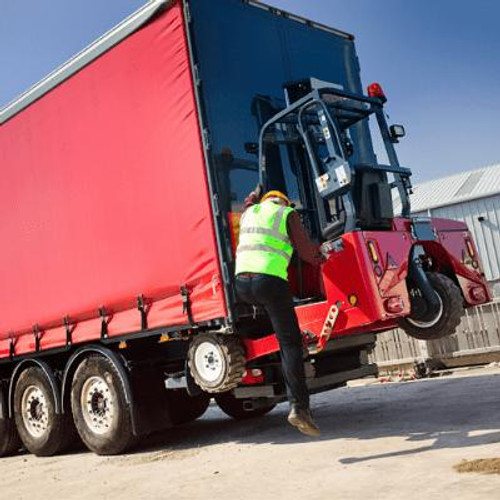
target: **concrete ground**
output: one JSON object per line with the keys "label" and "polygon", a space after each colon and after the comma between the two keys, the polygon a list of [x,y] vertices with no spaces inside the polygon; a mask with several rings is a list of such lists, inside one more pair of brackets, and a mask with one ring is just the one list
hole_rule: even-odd
{"label": "concrete ground", "polygon": [[211,408],[203,419],[147,440],[136,453],[118,457],[99,457],[87,452],[45,459],[24,455],[0,460],[1,487],[0,498],[6,500],[35,499],[191,499],[342,499],[426,499],[500,499],[500,475],[460,474],[452,468],[464,459],[500,458],[500,368],[465,370],[449,377],[397,384],[369,384],[342,389],[313,397],[313,409],[324,435],[319,439],[313,440],[302,436],[285,423],[287,408],[282,404],[266,417],[254,421],[236,422],[227,418],[216,408]]}

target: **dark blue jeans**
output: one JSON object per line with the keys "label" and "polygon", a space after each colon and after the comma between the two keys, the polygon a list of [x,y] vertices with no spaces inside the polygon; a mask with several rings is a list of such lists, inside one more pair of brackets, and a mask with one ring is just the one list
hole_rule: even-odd
{"label": "dark blue jeans", "polygon": [[294,307],[292,293],[288,282],[279,278],[260,274],[250,277],[244,276],[236,276],[236,291],[241,300],[250,304],[263,306],[268,313],[279,342],[280,348],[283,375],[286,383],[287,393],[290,404],[306,409],[309,409],[309,395],[305,380],[302,337]]}

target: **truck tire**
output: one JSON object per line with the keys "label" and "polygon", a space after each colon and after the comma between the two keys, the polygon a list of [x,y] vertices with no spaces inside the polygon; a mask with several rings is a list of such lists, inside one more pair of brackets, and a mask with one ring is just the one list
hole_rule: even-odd
{"label": "truck tire", "polygon": [[66,414],[57,414],[54,394],[51,384],[43,370],[37,367],[30,367],[22,372],[16,384],[14,394],[14,414],[17,431],[22,442],[27,450],[37,456],[52,456],[66,450],[73,444],[75,435],[70,416]]}
{"label": "truck tire", "polygon": [[122,453],[132,446],[135,441],[132,426],[131,408],[127,402],[126,393],[122,379],[115,364],[109,359],[99,355],[91,355],[78,366],[73,377],[71,393],[71,405],[75,426],[83,442],[90,450],[99,455],[114,455]]}
{"label": "truck tire", "polygon": [[256,401],[248,398],[246,399],[236,399],[232,393],[223,393],[215,395],[215,399],[220,409],[229,416],[237,420],[245,420],[259,417],[268,413],[274,409],[276,405],[275,403],[259,405],[254,409],[245,408],[246,405],[250,406]]}
{"label": "truck tire", "polygon": [[441,305],[439,312],[430,318],[417,319],[410,316],[402,320],[401,325],[402,329],[411,337],[421,340],[433,340],[443,338],[454,334],[464,312],[464,308],[463,297],[461,291],[454,281],[442,274],[433,272],[426,273],[430,283],[438,295]]}
{"label": "truck tire", "polygon": [[0,458],[10,456],[14,454],[21,448],[22,444],[18,434],[14,420],[9,418],[0,419]]}
{"label": "truck tire", "polygon": [[14,419],[8,417],[7,400],[8,389],[0,383],[0,407],[1,411],[0,418],[0,458],[12,455],[16,453],[21,448],[22,444],[17,431]]}
{"label": "truck tire", "polygon": [[229,391],[234,388],[240,383],[244,376],[246,359],[243,346],[238,337],[218,335],[213,333],[203,333],[194,338],[189,348],[188,355],[188,365],[192,376],[197,385],[204,391],[208,393],[217,393]]}
{"label": "truck tire", "polygon": [[206,411],[210,403],[210,396],[204,393],[196,396],[190,396],[185,389],[168,391],[168,413],[172,424],[177,425],[185,424],[194,421],[202,416]]}

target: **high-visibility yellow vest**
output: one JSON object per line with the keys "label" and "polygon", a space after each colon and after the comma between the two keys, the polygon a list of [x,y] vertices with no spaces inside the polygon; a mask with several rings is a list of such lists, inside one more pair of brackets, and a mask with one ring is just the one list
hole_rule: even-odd
{"label": "high-visibility yellow vest", "polygon": [[243,273],[250,273],[265,274],[278,277],[287,280],[288,276],[288,267],[293,253],[293,249],[287,228],[287,218],[293,211],[291,207],[286,207],[269,200],[251,207],[245,211],[241,218],[239,240],[236,255],[236,275]]}

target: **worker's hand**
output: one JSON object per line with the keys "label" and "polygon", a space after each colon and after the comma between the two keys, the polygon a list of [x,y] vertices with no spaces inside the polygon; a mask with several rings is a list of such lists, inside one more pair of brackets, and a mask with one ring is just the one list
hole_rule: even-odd
{"label": "worker's hand", "polygon": [[245,198],[244,203],[244,208],[245,210],[250,207],[254,205],[259,203],[259,199],[255,192],[252,192]]}
{"label": "worker's hand", "polygon": [[251,206],[259,203],[262,196],[262,194],[263,188],[261,184],[258,184],[255,189],[255,190],[249,193],[244,202],[244,206],[245,210]]}
{"label": "worker's hand", "polygon": [[323,262],[325,262],[328,258],[330,254],[331,250],[331,247],[328,242],[326,242],[322,244],[319,249],[323,259]]}

